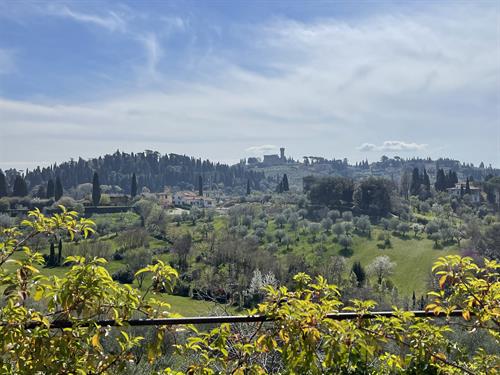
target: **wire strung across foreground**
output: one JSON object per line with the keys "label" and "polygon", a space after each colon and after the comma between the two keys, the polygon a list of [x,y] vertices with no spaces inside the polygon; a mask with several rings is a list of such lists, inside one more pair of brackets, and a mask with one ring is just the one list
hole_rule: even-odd
{"label": "wire strung across foreground", "polygon": [[[119,321],[111,320],[83,321],[85,322],[60,320],[56,320],[50,323],[50,328],[54,329],[69,328],[76,326],[80,327],[97,326],[163,326],[186,325],[192,324],[196,325],[200,324],[247,323],[276,321],[278,319],[263,315],[236,315],[232,316],[216,316],[194,317],[167,318],[155,319],[132,319]],[[394,312],[390,311],[383,311],[375,312],[376,311],[362,314],[350,312],[344,312],[327,314],[325,318],[336,320],[371,319],[379,317],[392,317],[396,316]],[[462,316],[462,310],[453,310],[447,315],[443,313],[437,314],[430,311],[416,310],[418,311],[409,311],[416,317],[429,317],[446,316],[451,317]],[[25,324],[25,328],[30,329],[42,325],[39,321]],[[3,321],[0,326],[9,324]]]}

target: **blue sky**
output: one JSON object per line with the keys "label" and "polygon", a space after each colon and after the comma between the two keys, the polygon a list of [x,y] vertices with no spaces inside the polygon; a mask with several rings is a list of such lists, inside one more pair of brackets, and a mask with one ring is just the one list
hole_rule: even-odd
{"label": "blue sky", "polygon": [[166,2],[62,1],[52,2],[0,1],[0,168],[22,168],[80,157],[90,157],[119,150],[136,152],[147,149],[188,154],[232,163],[243,157],[276,151],[284,145],[289,155],[299,158],[304,155],[373,160],[383,155],[448,157],[500,166],[500,52],[499,5],[492,1],[475,2],[271,1],[194,1]]}

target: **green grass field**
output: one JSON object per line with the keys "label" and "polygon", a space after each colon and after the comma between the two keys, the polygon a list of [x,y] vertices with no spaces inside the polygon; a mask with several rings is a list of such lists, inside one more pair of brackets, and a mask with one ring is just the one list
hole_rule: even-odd
{"label": "green grass field", "polygon": [[[421,295],[428,290],[428,281],[433,263],[441,256],[460,253],[457,245],[453,245],[438,250],[433,247],[433,241],[428,240],[424,234],[420,234],[418,238],[409,235],[405,238],[391,236],[392,249],[380,249],[377,245],[380,241],[375,240],[382,229],[372,225],[371,239],[353,234],[353,244],[350,251],[346,253],[336,241],[335,235],[328,233],[323,242],[323,250],[318,251],[320,233],[316,242],[311,241],[311,234],[304,234],[299,230],[292,231],[286,224],[283,229],[292,240],[288,250],[285,245],[280,245],[277,252],[278,258],[285,257],[291,252],[305,257],[306,261],[312,264],[327,260],[336,254],[345,256],[348,271],[355,261],[359,261],[365,268],[378,256],[387,255],[396,265],[393,273],[389,278],[398,289],[400,296],[411,296],[414,290],[417,295]],[[215,304],[204,301],[200,301],[185,297],[161,294],[160,298],[172,306],[171,311],[187,316],[208,314]],[[191,222],[185,222],[180,225],[171,222],[167,229],[170,235],[191,232],[195,243],[200,243],[203,239],[199,230],[200,222],[193,226]],[[41,272],[45,275],[55,275],[61,278],[67,270],[66,266],[65,267],[42,268]],[[106,265],[108,272],[112,274],[125,266],[124,261],[110,260]],[[212,223],[215,231],[221,231],[226,225],[226,218],[218,215]],[[151,237],[148,246],[152,250],[168,246],[166,242]],[[113,250],[118,249],[113,235],[101,237],[100,241],[109,241]],[[274,235],[278,228],[274,222],[270,220],[266,233]],[[167,263],[171,258],[171,254],[164,253],[156,256]],[[19,258],[22,253],[17,253],[13,258]],[[147,283],[144,284],[143,291],[147,288]]]}
{"label": "green grass field", "polygon": [[[203,301],[192,299],[193,298],[171,295],[164,293],[156,294],[155,298],[163,301],[169,303],[171,307],[170,311],[185,316],[196,316],[209,314],[213,309],[215,305],[213,302]],[[64,266],[60,267],[39,267],[41,274],[47,276],[56,276],[61,278],[69,269],[69,267]],[[123,261],[110,260],[106,263],[105,267],[111,275],[115,272],[124,267]],[[152,249],[164,246],[165,242],[155,239],[151,239],[150,244],[150,248]],[[14,260],[23,258],[23,253],[18,251],[10,258]],[[149,284],[149,283],[145,281],[140,291],[145,292]],[[169,254],[163,254],[158,257],[167,262]],[[15,265],[11,262],[6,264],[6,268],[14,269]],[[113,240],[108,238],[102,240],[114,242]],[[133,286],[138,289],[138,285],[134,282]],[[111,248],[115,248],[114,243]],[[48,249],[46,251],[48,254]]]}
{"label": "green grass field", "polygon": [[[398,289],[400,295],[411,296],[414,290],[419,296],[428,290],[428,281],[433,263],[440,257],[460,253],[457,245],[448,246],[442,249],[434,249],[434,242],[426,238],[425,234],[421,234],[415,239],[411,233],[405,239],[397,236],[391,236],[392,249],[379,249],[376,244],[380,243],[376,239],[382,229],[372,226],[371,239],[354,235],[353,240],[352,250],[346,258],[349,269],[356,260],[360,262],[365,269],[377,256],[386,255],[396,264],[394,272],[389,278]],[[314,262],[314,258],[320,256],[328,259],[332,256],[345,254],[340,245],[336,243],[334,234],[329,234],[324,242],[325,249],[320,255],[312,249],[318,245],[319,241],[314,244],[309,243],[310,235],[301,235],[291,231],[285,226],[286,233],[293,239],[299,238],[299,241],[294,241],[289,250],[299,254],[304,254],[308,261]],[[277,229],[275,223],[269,223],[268,232],[273,233]],[[279,253],[284,254],[288,252],[285,246],[280,246]]]}

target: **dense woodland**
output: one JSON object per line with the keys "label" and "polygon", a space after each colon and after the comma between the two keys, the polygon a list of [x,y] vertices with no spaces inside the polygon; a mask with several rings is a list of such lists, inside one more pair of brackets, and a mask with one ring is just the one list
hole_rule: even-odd
{"label": "dense woodland", "polygon": [[[163,191],[165,186],[176,186],[186,189],[190,189],[197,185],[198,178],[200,174],[209,188],[212,184],[216,188],[230,188],[236,186],[244,186],[248,181],[257,188],[264,174],[248,170],[240,163],[232,166],[177,154],[168,154],[162,155],[158,152],[148,151],[141,153],[130,154],[118,151],[113,154],[108,154],[102,157],[86,160],[81,158],[43,168],[37,168],[23,173],[28,189],[34,189],[39,185],[46,186],[51,180],[55,182],[56,178],[59,178],[64,189],[68,189],[84,183],[92,182],[93,173],[97,172],[100,178],[100,183],[104,185],[119,186],[125,193],[130,194],[130,183],[133,173],[137,178],[137,183],[140,188],[145,187],[152,191],[158,192]],[[7,170],[6,174],[8,185],[13,187],[18,172],[14,170]]]}

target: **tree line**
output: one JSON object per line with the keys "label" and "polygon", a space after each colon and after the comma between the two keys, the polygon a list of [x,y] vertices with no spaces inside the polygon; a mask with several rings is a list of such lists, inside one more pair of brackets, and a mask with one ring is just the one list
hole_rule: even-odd
{"label": "tree line", "polygon": [[[49,185],[51,180],[55,190],[58,179],[62,188],[67,189],[92,180],[95,171],[99,174],[101,184],[118,186],[127,193],[131,193],[131,180],[134,172],[136,176],[136,189],[146,187],[153,191],[162,191],[165,186],[177,186],[188,189],[196,186],[200,175],[208,186],[216,185],[223,188],[239,186],[245,187],[249,180],[251,187],[258,190],[260,181],[265,178],[264,173],[247,169],[242,163],[231,166],[224,164],[178,154],[161,154],[157,152],[149,151],[138,153],[128,153],[117,151],[113,154],[108,154],[101,157],[85,160],[81,158],[60,164],[56,164],[46,167],[38,167],[32,170],[26,170],[24,174],[20,174],[17,170],[13,169],[8,170],[0,176],[0,194],[18,196],[25,196],[36,187],[43,185],[46,190],[45,195],[52,195],[52,189]],[[2,177],[4,182],[2,186]]]}

